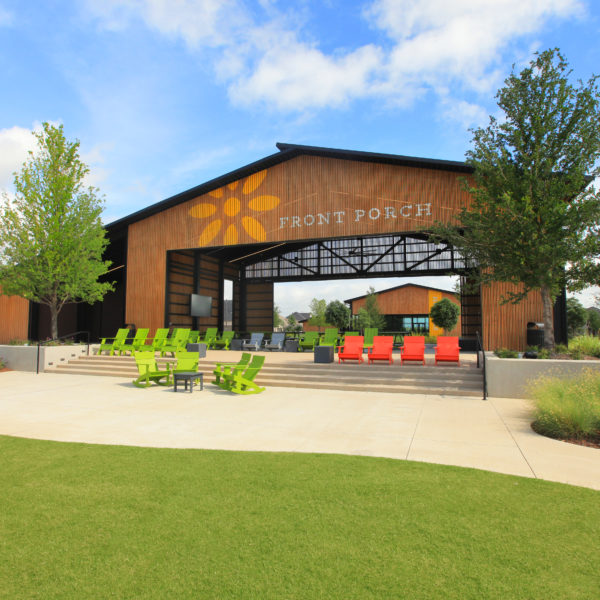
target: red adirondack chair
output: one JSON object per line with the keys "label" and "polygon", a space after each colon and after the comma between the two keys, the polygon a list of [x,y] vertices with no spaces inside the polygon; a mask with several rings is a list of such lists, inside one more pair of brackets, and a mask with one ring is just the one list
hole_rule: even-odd
{"label": "red adirondack chair", "polygon": [[458,337],[454,336],[438,336],[437,340],[437,344],[435,348],[435,365],[439,362],[456,362],[459,366],[459,350],[460,350]]}
{"label": "red adirondack chair", "polygon": [[404,336],[404,344],[401,349],[401,365],[406,361],[418,361],[425,365],[425,358],[424,354],[425,346],[424,336]]}
{"label": "red adirondack chair", "polygon": [[387,360],[391,365],[393,362],[392,354],[393,348],[393,336],[373,336],[373,346],[368,349],[368,363],[370,364],[376,360]]}
{"label": "red adirondack chair", "polygon": [[349,360],[358,360],[358,362],[363,362],[363,354],[364,336],[347,336],[345,338],[343,346],[338,346],[338,362]]}

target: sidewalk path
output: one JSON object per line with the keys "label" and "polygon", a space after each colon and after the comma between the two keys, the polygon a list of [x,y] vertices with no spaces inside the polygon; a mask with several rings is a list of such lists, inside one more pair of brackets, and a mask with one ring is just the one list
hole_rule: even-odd
{"label": "sidewalk path", "polygon": [[0,373],[0,434],[61,441],[179,448],[336,453],[388,457],[469,467],[584,486],[600,490],[600,450],[573,445],[539,436],[530,429],[530,405],[524,400],[494,398],[487,401],[453,396],[347,392],[273,387],[258,395],[239,396],[222,391],[207,382],[204,391],[174,393],[172,388],[139,389],[123,378],[52,374],[33,374],[13,371]]}

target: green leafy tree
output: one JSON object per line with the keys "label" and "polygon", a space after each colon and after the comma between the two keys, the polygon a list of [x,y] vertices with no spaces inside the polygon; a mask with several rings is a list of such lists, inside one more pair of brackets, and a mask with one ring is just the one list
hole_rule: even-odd
{"label": "green leafy tree", "polygon": [[370,287],[367,292],[364,306],[360,308],[357,314],[357,322],[360,328],[363,329],[367,327],[376,327],[382,329],[386,327],[386,320],[379,307],[376,293],[373,287]]}
{"label": "green leafy tree", "polygon": [[570,338],[581,333],[588,320],[588,314],[586,310],[578,299],[571,297],[566,300],[567,320],[567,326]]}
{"label": "green leafy tree", "polygon": [[310,309],[311,317],[308,322],[310,325],[322,328],[327,325],[327,321],[325,315],[327,304],[325,300],[321,299],[313,298],[310,303],[309,307]]}
{"label": "green leafy tree", "polygon": [[593,335],[597,335],[600,330],[600,312],[597,308],[586,308],[587,314],[587,323],[588,331]]}
{"label": "green leafy tree", "polygon": [[443,329],[445,336],[457,325],[460,312],[459,306],[447,298],[444,298],[432,305],[429,315],[435,325]]}
{"label": "green leafy tree", "polygon": [[349,322],[350,315],[350,311],[347,305],[337,299],[328,304],[325,313],[326,322],[340,329],[347,327]]}
{"label": "green leafy tree", "polygon": [[288,324],[285,330],[289,332],[295,332],[302,331],[302,325],[298,323],[294,316],[290,314],[287,318]]}
{"label": "green leafy tree", "polygon": [[470,265],[478,266],[480,282],[501,281],[516,284],[517,291],[508,295],[503,301],[520,302],[531,290],[539,290],[542,299],[546,347],[554,347],[553,302],[563,286],[575,291],[598,279],[600,244],[598,233],[600,218],[600,198],[589,184],[589,177],[597,174],[596,160],[600,157],[600,125],[599,96],[596,77],[574,87],[569,80],[571,73],[564,58],[556,48],[538,54],[528,67],[518,74],[512,73],[496,96],[502,115],[500,119],[491,118],[487,128],[473,130],[473,149],[467,153],[467,162],[474,168],[473,185],[469,186],[473,202],[461,210],[452,226],[437,223],[435,238],[449,241],[465,258]]}
{"label": "green leafy tree", "polygon": [[274,304],[273,311],[273,324],[274,328],[277,328],[282,327],[283,323],[283,319],[281,315],[281,310],[278,305]]}
{"label": "green leafy tree", "polygon": [[95,188],[84,186],[83,181],[90,169],[79,159],[79,141],[70,142],[65,139],[62,125],[57,127],[44,122],[42,131],[34,134],[37,140],[37,151],[29,153],[29,157],[14,178],[15,194],[13,199],[3,193],[3,204],[0,210],[0,285],[4,294],[19,296],[48,306],[50,310],[52,338],[58,337],[58,315],[66,303],[77,302],[92,303],[102,299],[105,293],[113,288],[111,283],[98,281],[99,277],[107,272],[110,263],[101,259],[107,242],[101,221],[102,201],[97,197]]}

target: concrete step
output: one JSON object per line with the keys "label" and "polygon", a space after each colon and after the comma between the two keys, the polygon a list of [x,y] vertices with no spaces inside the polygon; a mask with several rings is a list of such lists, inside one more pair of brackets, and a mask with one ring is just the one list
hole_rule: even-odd
{"label": "concrete step", "polygon": [[[263,367],[256,380],[259,385],[281,387],[309,388],[372,392],[441,394],[471,396],[482,395],[482,373],[472,365],[460,366],[406,365],[400,366],[399,361],[392,365],[386,364],[314,363],[305,361],[297,363],[293,361],[266,363]],[[84,356],[47,370],[47,372],[113,376],[134,379],[138,373],[134,358],[127,356]],[[205,373],[205,382],[210,382],[215,365],[224,361],[202,359],[198,369]],[[161,358],[162,362],[176,362],[171,358]]]}

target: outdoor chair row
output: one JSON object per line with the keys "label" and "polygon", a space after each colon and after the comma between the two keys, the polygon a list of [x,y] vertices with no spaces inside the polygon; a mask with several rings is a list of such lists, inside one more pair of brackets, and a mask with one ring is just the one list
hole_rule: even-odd
{"label": "outdoor chair row", "polygon": [[110,356],[118,354],[122,355],[127,352],[132,353],[137,351],[160,352],[162,357],[167,353],[173,354],[177,351],[185,350],[189,343],[204,343],[209,348],[215,348],[228,349],[235,334],[233,331],[225,331],[219,336],[217,327],[207,329],[202,336],[200,332],[186,328],[175,328],[169,337],[169,328],[160,328],[156,330],[154,337],[148,337],[149,328],[141,328],[137,330],[133,338],[128,338],[131,331],[127,328],[120,328],[114,338],[102,338],[97,354],[108,351]]}
{"label": "outdoor chair row", "polygon": [[[442,362],[455,362],[460,366],[460,348],[457,336],[438,336],[435,348],[435,364]],[[420,362],[425,366],[425,336],[405,336],[403,345],[400,350],[401,365],[407,361]],[[372,345],[368,350],[367,355],[369,365],[376,361],[388,361],[391,365],[393,361],[393,354],[394,336],[374,336]],[[344,345],[338,346],[338,362],[349,360],[356,360],[360,363],[364,361],[363,355],[364,349],[364,336],[351,336],[345,339]]]}

